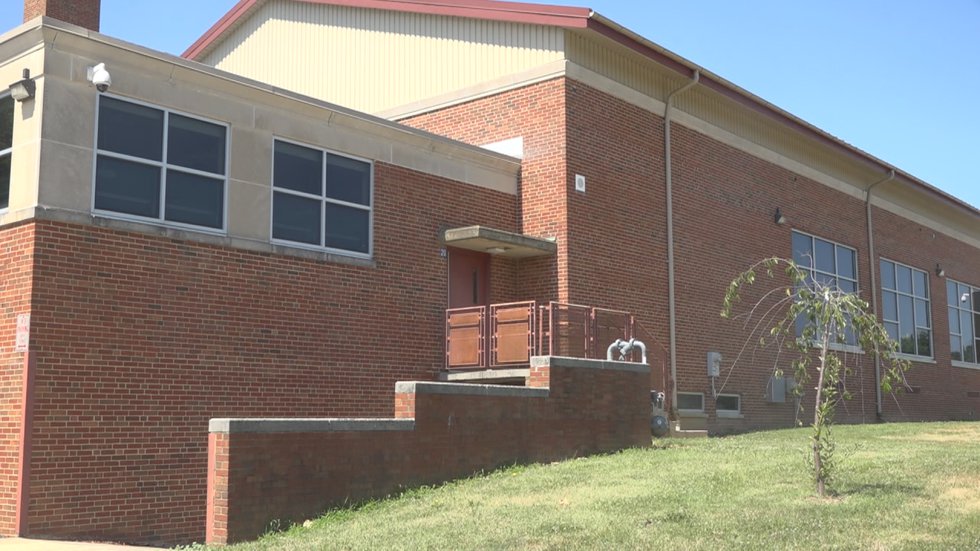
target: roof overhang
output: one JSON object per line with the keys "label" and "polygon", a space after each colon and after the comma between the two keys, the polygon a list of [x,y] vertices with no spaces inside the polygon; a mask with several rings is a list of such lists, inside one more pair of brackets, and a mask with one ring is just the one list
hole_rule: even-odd
{"label": "roof overhang", "polygon": [[443,235],[443,241],[448,246],[480,252],[488,253],[492,255],[510,258],[526,258],[556,255],[558,246],[554,240],[534,237],[481,226],[469,226],[460,228],[446,229]]}

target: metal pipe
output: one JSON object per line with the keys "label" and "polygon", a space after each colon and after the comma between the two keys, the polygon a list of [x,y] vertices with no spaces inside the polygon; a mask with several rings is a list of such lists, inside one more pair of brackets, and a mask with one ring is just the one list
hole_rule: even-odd
{"label": "metal pipe", "polygon": [[648,364],[646,345],[641,341],[635,339],[635,338],[630,340],[631,345],[634,347],[639,347],[641,351],[641,356],[642,360],[641,360],[643,364]]}
{"label": "metal pipe", "polygon": [[[893,180],[895,176],[894,170],[890,170],[888,176],[872,184],[866,188],[866,219],[870,274],[871,278],[871,285],[872,305],[874,314],[877,319],[878,313],[878,297],[876,268],[871,203],[871,195],[873,188],[879,185]],[[882,414],[881,367],[881,363],[879,355],[875,353],[875,370],[876,412],[876,416],[880,421]]]}
{"label": "metal pipe", "polygon": [[[630,353],[634,347],[639,347],[641,351],[642,363],[648,365],[646,345],[642,341],[632,338],[628,341],[618,339],[607,347],[607,361],[625,361],[626,355]],[[613,355],[618,350],[620,359],[616,360]]]}
{"label": "metal pipe", "polygon": [[676,313],[675,280],[673,227],[671,155],[670,127],[672,102],[675,97],[697,84],[700,79],[700,70],[695,70],[693,79],[682,87],[668,95],[665,105],[664,122],[665,174],[668,272],[668,294],[670,357],[670,367],[671,407],[676,410],[677,389],[676,378],[677,369],[676,352]]}
{"label": "metal pipe", "polygon": [[613,355],[614,351],[618,350],[621,343],[623,343],[622,339],[617,339],[607,347],[607,358],[606,356],[607,361],[614,361]]}

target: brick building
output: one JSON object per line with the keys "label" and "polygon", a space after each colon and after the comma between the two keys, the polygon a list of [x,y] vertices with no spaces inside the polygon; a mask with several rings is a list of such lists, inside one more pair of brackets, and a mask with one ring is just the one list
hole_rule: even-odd
{"label": "brick building", "polygon": [[[774,255],[813,259],[815,275],[833,278],[871,300],[916,367],[908,376],[915,391],[896,398],[876,396],[874,358],[851,354],[849,388],[856,397],[842,413],[847,420],[976,419],[980,401],[980,211],[878,159],[871,157],[589,10],[484,1],[243,0],[179,59],[97,34],[98,0],[25,3],[25,24],[0,37],[0,77],[15,83],[28,68],[32,97],[0,96],[0,470],[0,532],[167,543],[202,539],[208,419],[219,417],[392,416],[395,381],[436,379],[445,366],[445,309],[450,306],[531,300],[593,305],[630,312],[670,352],[668,405],[683,425],[723,432],[792,425],[796,409],[771,375],[779,360],[770,348],[738,356],[747,337],[741,326],[717,317],[726,283],[755,260]],[[112,76],[105,93],[92,85],[101,62]],[[707,353],[721,353],[720,377],[707,376]],[[475,237],[447,240],[448,230],[474,226]],[[465,284],[451,283],[453,265],[461,266]]]}

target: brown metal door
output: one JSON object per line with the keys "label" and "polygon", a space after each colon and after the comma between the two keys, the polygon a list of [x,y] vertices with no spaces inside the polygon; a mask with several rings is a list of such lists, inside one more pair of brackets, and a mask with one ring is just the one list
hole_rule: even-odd
{"label": "brown metal door", "polygon": [[449,260],[449,308],[459,308],[477,306],[484,306],[489,304],[489,272],[490,254],[454,248],[448,248]]}

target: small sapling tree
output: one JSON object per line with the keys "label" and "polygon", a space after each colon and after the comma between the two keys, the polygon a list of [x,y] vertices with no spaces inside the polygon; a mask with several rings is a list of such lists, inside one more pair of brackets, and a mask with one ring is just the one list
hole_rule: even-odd
{"label": "small sapling tree", "polygon": [[868,306],[856,293],[843,292],[831,281],[820,281],[813,278],[810,271],[789,260],[774,257],[760,261],[734,279],[727,289],[721,314],[725,318],[731,318],[744,290],[755,283],[759,272],[772,279],[780,266],[791,283],[767,291],[744,315],[746,327],[751,327],[749,340],[758,340],[763,347],[769,342],[794,350],[793,371],[797,384],[794,389],[798,396],[812,379],[810,366],[814,350],[817,358],[814,408],[810,448],[816,493],[824,498],[832,474],[834,445],[830,432],[836,406],[840,399],[850,398],[847,392],[840,390],[846,369],[837,344],[845,342],[849,334],[867,354],[878,354],[882,367],[881,385],[884,392],[898,392],[909,364],[895,356],[896,346]]}

